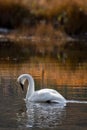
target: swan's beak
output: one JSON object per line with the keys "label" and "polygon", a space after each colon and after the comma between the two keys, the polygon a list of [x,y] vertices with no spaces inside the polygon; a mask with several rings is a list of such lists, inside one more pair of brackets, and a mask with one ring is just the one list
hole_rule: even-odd
{"label": "swan's beak", "polygon": [[23,91],[24,91],[24,86],[21,82],[20,84]]}

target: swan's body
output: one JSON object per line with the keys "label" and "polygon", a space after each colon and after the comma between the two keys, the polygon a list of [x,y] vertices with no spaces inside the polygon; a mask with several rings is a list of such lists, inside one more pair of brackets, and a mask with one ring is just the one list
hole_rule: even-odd
{"label": "swan's body", "polygon": [[34,81],[31,75],[27,74],[23,74],[18,77],[18,82],[21,84],[22,88],[23,88],[25,80],[27,79],[28,81],[28,87],[26,96],[26,100],[33,102],[55,102],[63,104],[66,104],[66,101],[64,97],[59,93],[55,90],[51,89],[43,89],[36,91],[35,90]]}

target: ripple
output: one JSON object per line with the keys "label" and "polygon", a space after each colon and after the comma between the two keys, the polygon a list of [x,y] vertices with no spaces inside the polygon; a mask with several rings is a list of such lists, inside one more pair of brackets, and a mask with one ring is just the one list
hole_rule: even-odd
{"label": "ripple", "polygon": [[67,103],[76,103],[87,104],[87,101],[83,101],[71,100],[67,100]]}
{"label": "ripple", "polygon": [[62,105],[53,103],[49,104],[45,103],[34,103],[36,104],[32,103],[28,103],[27,105],[26,103],[27,111],[27,115],[28,119],[27,117],[26,127],[30,127],[33,126],[31,127],[46,128],[54,128],[61,124],[62,124],[63,119],[64,119],[66,114],[65,107]]}

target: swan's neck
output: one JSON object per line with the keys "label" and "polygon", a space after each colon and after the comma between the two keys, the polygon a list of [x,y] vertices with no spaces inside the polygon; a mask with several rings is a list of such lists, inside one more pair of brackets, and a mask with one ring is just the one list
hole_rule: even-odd
{"label": "swan's neck", "polygon": [[28,87],[26,97],[26,101],[34,92],[34,88],[35,90],[34,85],[34,81],[32,77],[33,76],[28,75],[27,77],[28,83]]}

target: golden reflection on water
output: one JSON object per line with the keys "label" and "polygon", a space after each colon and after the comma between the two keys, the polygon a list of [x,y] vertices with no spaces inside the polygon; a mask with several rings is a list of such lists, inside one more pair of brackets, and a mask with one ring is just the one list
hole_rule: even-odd
{"label": "golden reflection on water", "polygon": [[0,75],[3,77],[8,76],[10,78],[14,77],[16,78],[21,74],[26,73],[30,73],[35,79],[39,80],[40,84],[44,84],[45,88],[48,84],[62,85],[79,86],[83,86],[85,85],[86,87],[87,83],[87,70],[86,68],[87,64],[86,64],[79,66],[74,70],[70,69],[70,66],[66,64],[59,64],[58,61],[55,60],[51,58],[52,59],[48,58],[40,58],[34,57],[30,59],[25,62],[20,63],[14,62],[16,63],[6,62],[8,63],[2,62],[0,64]]}

